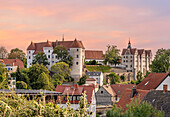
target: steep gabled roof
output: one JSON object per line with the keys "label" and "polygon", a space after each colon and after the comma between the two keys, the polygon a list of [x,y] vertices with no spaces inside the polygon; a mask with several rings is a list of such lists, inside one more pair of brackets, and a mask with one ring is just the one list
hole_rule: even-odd
{"label": "steep gabled roof", "polygon": [[168,73],[150,73],[141,83],[137,85],[137,89],[148,90],[152,89],[156,89],[163,81],[167,76],[168,75],[170,74]]}
{"label": "steep gabled roof", "polygon": [[31,43],[28,47],[27,50],[35,50],[35,45],[32,41]]}
{"label": "steep gabled roof", "polygon": [[145,56],[149,56],[150,58],[151,54],[151,50],[145,50]]}
{"label": "steep gabled roof", "polygon": [[85,59],[99,59],[103,60],[104,59],[103,55],[103,51],[89,50],[85,50]]}
{"label": "steep gabled roof", "polygon": [[142,55],[144,53],[144,49],[138,49],[138,55]]}
{"label": "steep gabled roof", "polygon": [[110,85],[106,86],[108,85],[103,85],[103,87],[111,96],[115,96],[113,95],[115,94],[111,86]]}
{"label": "steep gabled roof", "polygon": [[127,88],[133,89],[132,88],[136,86],[132,84],[112,84],[110,85],[114,91],[117,95],[119,97],[124,93]]}
{"label": "steep gabled roof", "polygon": [[75,39],[72,44],[71,47],[72,48],[83,48],[82,43],[79,42],[81,41],[79,41],[76,39]]}
{"label": "steep gabled roof", "polygon": [[[132,90],[133,89],[129,89],[127,88],[121,97],[118,103],[117,104],[118,107],[123,109],[125,112],[126,108],[126,105],[130,103],[132,100],[131,96]],[[135,91],[137,91],[136,95],[132,98],[134,99],[138,96],[139,96],[141,101],[142,101],[142,100],[149,91],[150,90],[142,90],[138,89]]]}
{"label": "steep gabled roof", "polygon": [[43,47],[52,47],[52,44],[51,46],[52,42],[51,44],[47,39],[47,42],[45,46]]}
{"label": "steep gabled roof", "polygon": [[25,67],[24,66],[23,62],[19,59],[1,59],[4,61],[2,63],[6,65],[14,66],[12,65],[16,66],[19,66],[21,69]]}
{"label": "steep gabled roof", "polygon": [[162,92],[164,91],[154,90],[150,90],[148,94],[144,97],[142,101],[143,101],[147,102],[146,101],[150,103],[156,108],[160,110],[162,109],[165,113],[165,117],[170,117],[170,91]]}
{"label": "steep gabled roof", "polygon": [[[130,48],[130,53],[133,55],[135,55],[135,53],[137,49],[136,48],[132,48],[131,50]],[[126,55],[125,54],[127,50],[128,49],[123,49],[122,54],[122,55]]]}

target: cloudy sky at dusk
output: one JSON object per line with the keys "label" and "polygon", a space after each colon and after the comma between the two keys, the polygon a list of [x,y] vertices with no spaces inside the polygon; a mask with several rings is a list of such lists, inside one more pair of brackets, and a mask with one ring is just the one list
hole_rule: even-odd
{"label": "cloudy sky at dusk", "polygon": [[35,42],[46,41],[47,39],[51,41],[61,40],[63,33],[65,36],[65,40],[72,40],[76,37],[78,40],[82,40],[86,49],[106,50],[106,45],[117,45],[119,49],[126,48],[129,38],[131,39],[132,47],[150,49],[155,53],[157,49],[162,48],[170,48],[170,1],[168,0],[101,0],[0,0],[0,46],[5,46],[9,50],[17,47],[25,51],[27,47],[31,42],[31,41]]}

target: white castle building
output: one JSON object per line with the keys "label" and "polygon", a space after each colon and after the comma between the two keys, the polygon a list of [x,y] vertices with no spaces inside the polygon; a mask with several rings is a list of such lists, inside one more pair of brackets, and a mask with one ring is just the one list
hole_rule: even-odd
{"label": "white castle building", "polygon": [[149,70],[149,65],[151,64],[152,58],[152,54],[151,50],[147,50],[141,49],[131,48],[131,46],[130,39],[128,45],[127,49],[123,49],[122,54],[122,64],[126,66],[127,73],[128,72],[133,72],[134,74],[134,79],[138,71],[140,71],[145,75],[147,70],[148,72]]}
{"label": "white castle building", "polygon": [[44,52],[46,54],[49,64],[47,66],[50,71],[51,66],[59,61],[59,59],[57,59],[57,55],[53,53],[53,49],[58,45],[62,45],[67,49],[69,54],[73,57],[73,65],[71,67],[71,76],[75,79],[73,80],[78,81],[79,79],[82,75],[83,66],[85,57],[85,49],[81,41],[79,41],[76,39],[73,41],[64,41],[64,38],[63,41],[57,41],[56,39],[56,42],[51,42],[47,40],[47,42],[33,43],[32,41],[31,44],[28,46],[27,51],[27,68],[28,68],[33,65],[32,64],[34,57],[34,56],[40,52]]}

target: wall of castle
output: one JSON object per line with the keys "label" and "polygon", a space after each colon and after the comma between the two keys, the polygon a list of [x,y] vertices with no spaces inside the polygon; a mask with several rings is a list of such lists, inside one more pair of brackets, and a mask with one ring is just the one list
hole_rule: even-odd
{"label": "wall of castle", "polygon": [[28,68],[33,65],[32,64],[34,58],[33,53],[36,51],[34,50],[27,50],[27,68]]}

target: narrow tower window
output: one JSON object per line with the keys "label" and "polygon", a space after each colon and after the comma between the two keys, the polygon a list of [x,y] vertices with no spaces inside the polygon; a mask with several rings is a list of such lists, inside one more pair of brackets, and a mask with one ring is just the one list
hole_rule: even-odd
{"label": "narrow tower window", "polygon": [[75,63],[78,65],[78,62]]}
{"label": "narrow tower window", "polygon": [[79,55],[77,55],[77,58],[79,58]]}
{"label": "narrow tower window", "polygon": [[76,50],[79,51],[79,49]]}

